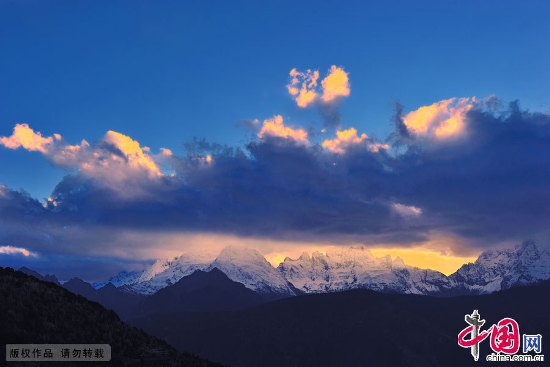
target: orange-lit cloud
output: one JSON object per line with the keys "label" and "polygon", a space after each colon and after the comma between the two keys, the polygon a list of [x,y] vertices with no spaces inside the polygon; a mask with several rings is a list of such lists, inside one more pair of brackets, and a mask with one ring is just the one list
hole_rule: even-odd
{"label": "orange-lit cloud", "polygon": [[349,78],[347,73],[343,69],[333,65],[330,70],[328,75],[321,82],[323,91],[322,100],[325,102],[330,102],[340,97],[350,96]]}
{"label": "orange-lit cloud", "polygon": [[387,149],[390,147],[386,144],[368,142],[368,136],[364,133],[359,136],[355,128],[350,128],[346,130],[336,130],[336,138],[332,139],[327,139],[323,141],[322,146],[330,151],[334,153],[341,154],[345,153],[347,148],[356,145],[363,143],[366,143],[369,150],[373,152],[377,152],[381,149]]}
{"label": "orange-lit cloud", "polygon": [[383,149],[386,150],[390,148],[391,147],[387,144],[383,143],[378,143],[370,142],[368,146],[369,150],[376,153]]}
{"label": "orange-lit cloud", "polygon": [[294,129],[290,127],[284,125],[283,118],[281,115],[276,115],[271,119],[264,120],[262,127],[258,135],[259,138],[264,138],[269,136],[274,137],[289,138],[302,143],[308,143],[308,135],[306,130],[302,129]]}
{"label": "orange-lit cloud", "polygon": [[19,124],[14,127],[13,135],[6,137],[0,137],[0,144],[10,149],[23,148],[30,151],[38,151],[55,164],[69,170],[75,170],[88,177],[95,179],[104,185],[128,193],[132,191],[123,183],[139,178],[155,178],[163,175],[156,161],[168,158],[173,154],[169,149],[162,148],[160,154],[152,155],[149,148],[140,146],[139,142],[126,135],[110,130],[103,137],[100,144],[92,145],[85,140],[75,145],[67,144],[59,133],[51,136],[43,136],[40,132],[36,132],[26,124]]}
{"label": "orange-lit cloud", "polygon": [[321,82],[321,86],[317,85],[320,74],[317,70],[308,69],[303,73],[294,68],[289,73],[291,79],[287,87],[288,92],[294,99],[299,107],[304,108],[309,106],[315,102],[320,97],[322,103],[329,103],[341,97],[350,95],[349,79],[348,75],[343,69],[333,65],[326,76]]}
{"label": "orange-lit cloud", "polygon": [[[30,151],[38,151],[42,153],[46,153],[55,138],[51,137],[45,137],[40,133],[35,132],[28,124],[17,124],[14,128],[12,135],[8,137],[0,137],[0,144],[10,149],[16,149],[21,147]],[[60,135],[55,134],[56,141],[60,139]]]}
{"label": "orange-lit cloud", "polygon": [[122,134],[111,130],[109,130],[103,139],[104,141],[113,145],[123,153],[128,165],[134,168],[141,169],[153,175],[160,176],[161,172],[151,157],[143,151],[139,143],[128,136]]}
{"label": "orange-lit cloud", "polygon": [[[113,131],[108,131],[103,138],[100,145],[94,147],[84,139],[79,145],[71,145],[60,142],[45,155],[56,164],[70,170],[75,169],[87,176],[98,180],[112,187],[117,183],[136,178],[136,176],[148,177],[152,178],[162,176],[160,169],[147,147],[141,147],[137,141],[126,135]],[[159,159],[170,155],[171,151],[165,149],[158,155]],[[104,148],[110,145],[111,149]]]}
{"label": "orange-lit cloud", "polygon": [[316,70],[312,71],[311,68],[304,72],[298,72],[295,67],[289,73],[291,80],[287,87],[288,92],[294,97],[296,102],[299,107],[304,108],[313,103],[317,97],[316,86],[317,88],[317,81],[319,77],[319,72]]}
{"label": "orange-lit cloud", "polygon": [[172,150],[171,150],[167,148],[161,148],[160,151],[162,155],[167,156],[173,156],[173,154]]}
{"label": "orange-lit cloud", "polygon": [[336,131],[337,138],[333,139],[327,139],[323,141],[322,146],[327,149],[334,153],[343,154],[348,146],[359,144],[368,139],[367,135],[363,133],[359,137],[355,128],[351,128],[346,130],[340,130]]}
{"label": "orange-lit cloud", "polygon": [[470,98],[452,98],[434,103],[428,106],[423,106],[414,111],[410,112],[404,117],[403,121],[408,130],[419,136],[434,137],[440,139],[444,139],[459,136],[465,131],[466,123],[466,113],[472,109],[476,103],[476,97]]}
{"label": "orange-lit cloud", "polygon": [[35,257],[38,255],[37,254],[26,249],[21,247],[5,246],[0,246],[0,254],[13,255],[22,255],[26,257]]}

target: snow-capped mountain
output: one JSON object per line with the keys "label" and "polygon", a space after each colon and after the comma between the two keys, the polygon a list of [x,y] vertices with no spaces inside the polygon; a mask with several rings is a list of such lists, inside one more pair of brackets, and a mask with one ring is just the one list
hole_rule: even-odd
{"label": "snow-capped mountain", "polygon": [[269,263],[257,250],[242,247],[232,246],[223,249],[215,259],[208,255],[184,254],[174,258],[156,261],[151,266],[140,272],[122,272],[104,282],[94,284],[94,288],[100,288],[109,283],[132,292],[149,295],[167,286],[175,283],[185,276],[192,274],[196,270],[204,270],[209,271],[216,267],[223,272],[232,280],[243,284],[248,288],[262,294],[281,295],[295,295],[295,291],[280,272]]}
{"label": "snow-capped mountain", "polygon": [[450,282],[444,274],[435,271],[420,269],[408,266],[399,258],[392,261],[390,256],[376,258],[364,247],[346,248],[333,253],[323,254],[315,251],[311,256],[306,252],[297,259],[286,258],[278,267],[283,276],[298,289],[307,293],[329,292],[360,288],[402,293],[423,294],[437,293],[450,287]]}
{"label": "snow-capped mountain", "polygon": [[183,277],[191,274],[196,270],[202,270],[206,268],[212,259],[207,256],[195,254],[184,254],[174,258],[163,260],[158,260],[149,267],[142,271],[138,272],[122,272],[111,278],[105,283],[100,283],[93,285],[99,288],[105,284],[110,282],[117,287],[123,287],[129,291],[142,294],[152,294],[161,289],[167,286],[175,283]]}
{"label": "snow-capped mountain", "polygon": [[538,248],[534,241],[526,241],[526,242],[511,249],[498,250],[494,250],[483,252],[474,263],[464,265],[456,272],[449,277],[452,282],[453,288],[458,289],[462,289],[469,293],[481,294],[490,293],[518,285],[533,283],[541,280],[550,279],[550,250]]}
{"label": "snow-capped mountain", "polygon": [[225,248],[206,270],[217,268],[226,274],[231,280],[242,283],[248,288],[262,294],[285,295],[295,295],[295,291],[283,275],[267,261],[263,255],[256,250],[242,247],[231,246]]}
{"label": "snow-capped mountain", "polygon": [[325,254],[318,252],[312,254],[304,253],[297,259],[286,258],[276,269],[257,250],[241,247],[226,247],[217,256],[187,253],[167,260],[158,260],[148,268],[140,272],[123,272],[103,283],[96,284],[96,289],[109,282],[129,291],[148,295],[176,282],[197,270],[207,271],[217,268],[230,278],[261,294],[280,296],[291,296],[300,293],[316,293],[331,292],[362,288],[390,292],[413,294],[437,295],[476,294],[489,293],[520,284],[527,284],[550,278],[550,251],[537,248],[534,242],[530,241],[511,249],[487,251],[481,254],[475,263],[466,264],[449,277],[437,271],[408,266],[398,257],[392,260],[390,256],[375,258],[369,250],[362,247],[344,248],[340,250]]}

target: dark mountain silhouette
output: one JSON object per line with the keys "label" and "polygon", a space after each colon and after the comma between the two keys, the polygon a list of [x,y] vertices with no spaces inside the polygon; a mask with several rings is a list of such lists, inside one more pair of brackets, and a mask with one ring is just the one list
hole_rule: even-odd
{"label": "dark mountain silhouette", "polygon": [[259,294],[247,288],[243,284],[230,280],[220,269],[214,268],[208,272],[199,270],[181,279],[176,283],[160,290],[156,293],[143,299],[139,306],[141,315],[154,314],[163,314],[175,312],[205,312],[238,310],[257,305],[264,302],[264,298]]}
{"label": "dark mountain silhouette", "polygon": [[124,320],[151,314],[161,314],[175,312],[206,312],[238,310],[257,305],[271,299],[267,296],[261,295],[247,288],[242,284],[231,280],[219,269],[215,268],[207,272],[199,270],[150,296],[145,296],[128,292],[121,288],[117,288],[110,283],[101,288],[96,290],[88,283],[78,278],[73,278],[62,286],[72,292],[93,301],[98,302],[107,308],[113,310]]}
{"label": "dark mountain silhouette", "polygon": [[[97,303],[89,301],[83,297],[74,294],[50,282],[46,282],[9,268],[0,268],[0,361],[5,361],[5,343],[71,343],[110,344],[112,348],[112,362],[108,365],[125,366],[219,366],[188,354],[179,353],[164,342],[122,322],[114,312],[107,310]],[[25,362],[24,366],[39,365]],[[61,363],[62,366],[70,366],[72,363]]]}
{"label": "dark mountain silhouette", "polygon": [[26,274],[34,277],[40,280],[47,281],[49,281],[55,284],[60,285],[58,278],[55,275],[51,274],[42,275],[37,272],[33,270],[23,266],[17,270]]}
{"label": "dark mountain silhouette", "polygon": [[115,311],[122,319],[126,319],[129,317],[133,317],[137,316],[138,304],[144,297],[138,294],[130,293],[116,287],[110,283],[97,290],[88,283],[78,278],[74,278],[63,284],[63,287],[75,294],[80,295],[88,299],[99,303],[108,309]]}
{"label": "dark mountain silhouette", "polygon": [[539,284],[511,289],[495,294],[449,298],[382,293],[366,290],[359,290],[336,293],[306,295],[280,300],[237,312],[197,313],[189,312],[157,315],[136,319],[131,322],[152,334],[161,337],[181,350],[188,350],[201,356],[237,367],[260,366],[301,366],[439,366],[495,365],[484,361],[490,349],[488,340],[481,345],[481,358],[474,363],[469,350],[457,346],[457,334],[467,326],[463,317],[477,308],[488,327],[505,317],[513,317],[519,322],[520,333],[550,335],[550,280]]}
{"label": "dark mountain silhouette", "polygon": [[[96,289],[90,284],[79,278],[73,278],[62,285],[64,288],[75,294],[99,303],[108,309],[115,311],[123,320],[151,314],[158,314],[174,312],[207,312],[236,310],[257,305],[272,299],[267,295],[261,295],[247,288],[243,284],[233,281],[217,268],[207,271],[198,270],[188,276],[184,277],[174,284],[164,288],[149,297],[127,291],[123,288],[118,288],[110,283],[101,288]],[[38,272],[27,269],[30,274],[39,280],[44,278]]]}
{"label": "dark mountain silhouette", "polygon": [[75,294],[83,296],[91,300],[96,300],[96,290],[88,283],[79,278],[75,277],[64,283],[63,287],[68,290]]}

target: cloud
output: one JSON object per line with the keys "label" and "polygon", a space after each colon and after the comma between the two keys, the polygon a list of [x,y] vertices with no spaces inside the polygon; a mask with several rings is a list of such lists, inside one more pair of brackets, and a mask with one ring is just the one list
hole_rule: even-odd
{"label": "cloud", "polygon": [[[0,144],[10,149],[17,149],[21,147],[30,151],[38,151],[42,153],[46,153],[54,141],[54,137],[43,137],[40,132],[36,133],[28,124],[16,124],[13,131],[12,135],[8,137],[0,137]],[[56,140],[60,139],[60,135],[56,135]]]}
{"label": "cloud", "polygon": [[154,176],[160,176],[161,174],[159,169],[156,164],[150,156],[144,152],[139,143],[128,136],[122,134],[111,130],[106,133],[103,139],[104,143],[110,144],[120,151],[127,163],[130,167],[148,172]]}
{"label": "cloud", "polygon": [[326,103],[331,102],[341,97],[346,97],[350,95],[349,77],[347,73],[343,69],[333,65],[330,70],[327,76],[321,81],[323,92],[322,101]]}
{"label": "cloud", "polygon": [[291,78],[290,82],[287,86],[288,91],[294,98],[299,107],[304,108],[316,101],[317,95],[316,89],[319,76],[319,71],[309,69],[304,72],[300,72],[293,68],[289,74]]}
{"label": "cloud", "polygon": [[409,206],[399,203],[392,203],[392,208],[395,212],[401,216],[406,217],[418,217],[418,216],[422,215],[422,209],[414,206]]}
{"label": "cloud", "polygon": [[345,148],[351,145],[359,144],[368,139],[367,135],[363,133],[359,137],[355,128],[351,128],[346,130],[340,130],[336,131],[337,138],[333,139],[327,139],[323,141],[322,146],[334,153],[338,153],[340,154],[345,152]]}
{"label": "cloud", "polygon": [[334,153],[341,154],[345,153],[348,148],[359,145],[363,144],[372,152],[377,152],[381,149],[387,149],[390,147],[386,144],[370,142],[367,135],[364,133],[359,136],[355,128],[350,128],[346,130],[336,130],[336,138],[332,139],[327,139],[322,142],[322,146],[330,151]]}
{"label": "cloud", "polygon": [[[423,121],[416,120],[416,132],[409,126],[396,124],[394,135],[402,136],[404,127],[410,133],[397,149],[381,146],[353,128],[338,130],[336,136],[318,144],[302,129],[286,126],[280,114],[264,121],[257,135],[244,146],[229,147],[201,140],[186,145],[186,155],[161,150],[157,155],[130,137],[110,133],[95,143],[68,144],[60,136],[45,146],[45,157],[69,171],[45,203],[22,192],[0,185],[0,243],[28,249],[44,258],[54,253],[60,256],[98,256],[102,254],[140,261],[164,246],[163,241],[173,234],[173,252],[188,245],[184,240],[197,233],[255,239],[261,248],[263,242],[322,243],[334,245],[363,244],[380,248],[405,247],[417,248],[429,243],[432,248],[445,247],[452,254],[469,256],[487,247],[533,238],[546,242],[549,234],[547,223],[550,216],[550,115],[523,110],[516,101],[503,110],[490,109],[472,97],[434,103]],[[463,124],[459,139],[437,136],[435,131],[446,124],[450,116],[459,116]]]}
{"label": "cloud", "polygon": [[421,106],[416,110],[410,112],[404,116],[403,122],[409,131],[418,136],[440,139],[447,139],[460,136],[465,133],[466,125],[466,113],[475,107],[477,102],[476,97],[471,98],[452,98],[440,101],[427,106]]}
{"label": "cloud", "polygon": [[333,65],[326,76],[321,82],[319,87],[318,80],[320,75],[318,70],[307,69],[305,72],[301,72],[294,68],[289,73],[291,79],[287,87],[288,92],[294,99],[298,107],[305,108],[312,105],[320,99],[321,104],[328,105],[342,97],[349,96],[350,92],[349,79],[347,72],[342,68]]}
{"label": "cloud", "polygon": [[11,255],[21,255],[27,257],[32,256],[30,257],[35,257],[38,255],[26,249],[21,247],[5,246],[0,246],[0,254]]}
{"label": "cloud", "polygon": [[[112,181],[123,181],[125,177],[135,174],[142,174],[149,177],[155,177],[162,176],[160,169],[154,160],[148,148],[142,148],[139,143],[128,136],[122,134],[114,131],[108,131],[99,143],[93,146],[84,139],[79,145],[70,145],[63,143],[57,144],[54,149],[50,150],[47,155],[53,162],[67,169],[76,169],[83,174],[96,179],[106,179]],[[170,155],[168,150],[161,150],[162,155]]]}
{"label": "cloud", "polygon": [[140,176],[152,180],[164,176],[158,165],[173,154],[169,149],[161,148],[160,153],[156,155],[151,154],[149,148],[143,147],[137,141],[126,135],[110,130],[104,136],[97,144],[91,144],[84,139],[78,144],[72,145],[67,143],[59,133],[48,137],[43,136],[40,132],[36,132],[26,124],[19,124],[14,127],[14,133],[9,137],[0,137],[0,144],[10,149],[23,148],[30,151],[38,151],[54,164],[71,172],[75,171],[84,176],[94,179],[99,184],[110,187],[124,196],[138,195],[144,191],[140,187],[143,182],[138,185],[132,185]]}
{"label": "cloud", "polygon": [[261,124],[261,122],[257,119],[246,119],[239,121],[236,126],[240,126],[254,130],[258,130],[260,128]]}
{"label": "cloud", "polygon": [[297,142],[304,143],[308,143],[308,134],[306,130],[302,129],[294,129],[290,127],[284,125],[283,118],[281,115],[276,115],[271,119],[264,120],[262,127],[258,134],[258,138],[277,137],[287,139],[291,139]]}

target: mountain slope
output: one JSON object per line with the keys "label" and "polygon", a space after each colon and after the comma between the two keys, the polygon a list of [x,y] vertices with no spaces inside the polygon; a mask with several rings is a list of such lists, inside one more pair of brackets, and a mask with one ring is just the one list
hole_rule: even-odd
{"label": "mountain slope", "polygon": [[146,269],[140,272],[121,272],[104,283],[99,283],[95,286],[99,288],[110,282],[117,287],[123,287],[129,291],[141,294],[149,295],[154,293],[160,289],[175,283],[183,277],[192,273],[196,270],[202,270],[206,268],[212,260],[211,256],[207,254],[187,253],[170,259],[162,260],[158,260],[152,265]]}
{"label": "mountain slope", "polygon": [[465,327],[464,316],[477,308],[489,326],[505,317],[513,317],[519,322],[521,333],[550,335],[550,281],[542,284],[520,287],[489,295],[456,297],[450,298],[383,293],[364,290],[307,295],[288,298],[238,312],[210,314],[184,313],[154,316],[131,321],[154,335],[160,336],[176,347],[194,352],[201,356],[237,367],[255,367],[298,366],[302,367],[363,366],[446,366],[495,365],[483,360],[490,350],[488,340],[481,344],[481,359],[474,363],[469,350],[457,346],[457,335]]}
{"label": "mountain slope", "polygon": [[450,281],[441,273],[431,270],[420,269],[405,265],[401,259],[397,257],[393,262],[390,256],[376,258],[366,249],[362,247],[352,247],[343,249],[334,253],[323,254],[315,251],[311,256],[307,253],[302,254],[297,260],[287,258],[279,265],[278,269],[289,282],[302,291],[308,293],[332,292],[360,288],[390,292],[420,294],[436,294],[451,287]]}
{"label": "mountain slope", "polygon": [[126,291],[124,288],[117,288],[110,283],[98,289],[93,288],[90,284],[78,278],[74,278],[63,284],[64,288],[75,294],[80,295],[92,301],[98,302],[106,308],[114,311],[123,319],[136,316],[137,309],[138,305],[144,296]]}
{"label": "mountain slope", "polygon": [[550,278],[550,251],[538,248],[532,240],[512,249],[487,251],[481,254],[475,263],[465,265],[449,277],[434,270],[422,269],[406,265],[400,258],[393,259],[389,256],[377,258],[372,255],[369,250],[362,247],[343,248],[326,254],[315,252],[311,255],[305,253],[296,259],[287,258],[275,269],[257,250],[234,246],[223,249],[217,257],[186,254],[169,260],[158,261],[148,269],[138,273],[122,273],[112,278],[113,284],[119,286],[125,291],[149,295],[172,284],[197,270],[210,270],[217,267],[232,280],[243,284],[248,288],[261,294],[277,298],[291,296],[303,293],[319,293],[343,291],[353,289],[369,289],[386,292],[395,293],[450,296],[464,294],[480,294],[489,293],[519,284],[527,284]]}
{"label": "mountain slope", "polygon": [[265,295],[281,296],[282,297],[296,294],[295,290],[284,277],[281,273],[276,270],[257,250],[232,246],[224,248],[218,256],[207,269],[217,268],[226,274],[232,280],[243,284],[248,288]]}
{"label": "mountain slope", "polygon": [[43,275],[42,275],[35,271],[23,266],[23,267],[19,268],[18,271],[34,277],[40,280],[47,281],[51,282],[57,285],[60,285],[59,281],[56,276],[51,274]]}
{"label": "mountain slope", "polygon": [[[215,365],[187,354],[180,354],[164,342],[125,324],[112,312],[106,310],[98,304],[76,295],[50,282],[45,282],[9,268],[0,268],[0,326],[0,344],[13,343],[85,343],[110,344],[112,348],[112,365],[127,366],[159,366],[213,366]],[[5,361],[5,349],[2,345],[0,349],[0,360]]]}
{"label": "mountain slope", "polygon": [[490,293],[515,286],[533,283],[542,280],[550,279],[550,252],[546,249],[538,248],[533,241],[526,241],[526,242],[511,249],[498,250],[494,250],[483,252],[473,264],[467,264],[463,266],[448,278],[452,281],[453,288],[458,292],[478,294]]}
{"label": "mountain slope", "polygon": [[245,287],[243,284],[232,281],[222,272],[216,268],[214,268],[208,272],[197,270],[192,274],[181,279],[175,284],[164,288],[152,295],[143,299],[143,301],[138,305],[139,311],[142,315],[189,311],[190,312],[206,312],[236,310],[260,304],[265,300],[257,293]]}

